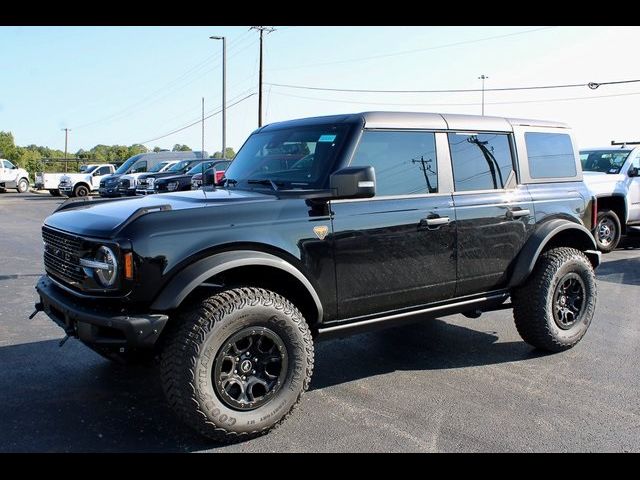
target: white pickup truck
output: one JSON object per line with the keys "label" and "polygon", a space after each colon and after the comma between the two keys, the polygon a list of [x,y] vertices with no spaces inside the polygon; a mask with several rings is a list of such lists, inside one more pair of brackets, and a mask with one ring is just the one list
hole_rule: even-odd
{"label": "white pickup truck", "polygon": [[115,173],[116,167],[111,164],[99,164],[97,165],[87,165],[85,170],[81,173],[65,174],[61,177],[58,187],[61,194],[71,197],[81,197],[88,196],[90,192],[99,190],[100,180],[109,175]]}
{"label": "white pickup truck", "polygon": [[19,193],[23,193],[29,191],[29,179],[27,171],[14,165],[8,160],[0,158],[0,191],[4,191],[9,188],[15,188]]}
{"label": "white pickup truck", "polygon": [[[101,177],[115,172],[115,167],[110,164],[89,164],[80,167],[80,173],[53,173],[37,172],[35,178],[35,188],[42,190],[48,190],[51,195],[58,196],[65,194],[73,197],[75,183],[79,181],[84,183],[87,190],[85,193],[82,187],[80,193],[84,193],[83,197],[93,190],[97,190]],[[71,190],[66,190],[67,182],[64,183],[65,191],[60,191],[60,185],[63,177],[67,177],[71,179]],[[93,176],[93,172],[95,172],[96,168],[100,168],[100,176]],[[103,176],[101,171],[107,171]]]}
{"label": "white pickup truck", "polygon": [[597,205],[598,215],[596,225],[593,233],[599,249],[603,252],[609,252],[615,249],[622,235],[628,233],[633,229],[640,227],[640,146],[640,142],[612,142],[612,147],[585,149],[580,151],[580,158],[584,172],[583,177],[584,181],[597,199]]}

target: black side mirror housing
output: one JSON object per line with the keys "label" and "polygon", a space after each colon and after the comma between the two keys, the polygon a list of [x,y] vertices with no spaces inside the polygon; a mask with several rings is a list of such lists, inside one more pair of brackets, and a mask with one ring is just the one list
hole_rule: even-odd
{"label": "black side mirror housing", "polygon": [[371,166],[360,166],[356,167],[347,167],[339,170],[333,173],[330,178],[330,186],[332,193],[332,197],[337,199],[358,198],[369,198],[374,196],[376,190],[375,185],[376,181],[375,176],[375,169]]}
{"label": "black side mirror housing", "polygon": [[628,173],[628,176],[631,177],[636,177],[640,176],[639,173],[639,169],[636,167],[631,167]]}

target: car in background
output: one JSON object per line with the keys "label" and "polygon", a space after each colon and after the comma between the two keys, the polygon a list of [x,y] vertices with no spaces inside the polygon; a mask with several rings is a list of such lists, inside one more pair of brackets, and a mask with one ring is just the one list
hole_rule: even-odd
{"label": "car in background", "polygon": [[20,193],[24,193],[28,191],[30,186],[28,172],[24,169],[18,167],[6,159],[0,159],[0,191],[3,191],[9,188],[15,188]]}
{"label": "car in background", "polygon": [[615,249],[623,235],[629,233],[632,229],[640,227],[640,146],[640,142],[611,142],[611,146],[606,147],[580,150],[580,155],[584,176],[584,181],[597,199],[597,219],[593,233],[600,251],[606,253]]}
{"label": "car in background", "polygon": [[226,168],[231,161],[225,160],[207,160],[209,161],[202,162],[192,165],[192,167],[182,175],[176,175],[163,177],[155,181],[154,188],[155,193],[163,193],[179,191],[187,191],[192,189],[192,180],[195,176],[199,176],[201,179],[202,172],[213,167],[215,165],[217,169],[221,170],[223,175]]}
{"label": "car in background", "polygon": [[[227,169],[232,161],[230,160],[221,160],[214,163],[202,172],[194,174],[191,180],[191,189],[196,190],[204,186],[210,186],[216,184],[222,180]],[[204,182],[202,181],[204,176]]]}
{"label": "car in background", "polygon": [[[135,195],[136,181],[138,174],[146,173],[159,164],[163,162],[185,160],[190,158],[197,159],[207,155],[207,152],[192,151],[184,152],[176,152],[162,151],[134,155],[127,160],[118,168],[114,174],[104,178],[100,183],[99,192],[101,197],[117,197],[122,194],[131,195]],[[121,182],[122,176],[136,174],[126,179],[126,181]]]}
{"label": "car in background", "polygon": [[80,169],[80,173],[68,173],[63,175],[60,179],[58,189],[61,194],[71,197],[82,197],[87,196],[92,192],[97,192],[101,179],[116,172],[116,167],[112,164],[96,164],[94,165],[83,165]]}
{"label": "car in background", "polygon": [[190,160],[177,161],[170,167],[158,172],[151,172],[139,176],[138,179],[136,189],[136,194],[141,195],[151,194],[155,193],[155,182],[164,177],[171,177],[184,174],[193,167],[202,163],[202,160],[198,159],[188,159]]}

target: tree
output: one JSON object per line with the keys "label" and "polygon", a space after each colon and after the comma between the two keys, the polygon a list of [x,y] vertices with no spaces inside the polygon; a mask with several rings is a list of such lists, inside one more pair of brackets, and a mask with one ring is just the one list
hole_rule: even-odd
{"label": "tree", "polygon": [[[224,158],[227,159],[231,159],[235,158],[236,153],[232,147],[227,147],[226,146],[225,151],[226,154]],[[218,159],[223,158],[222,153],[223,152],[218,151],[216,152],[209,158],[213,158]]]}
{"label": "tree", "polygon": [[162,150],[159,146],[155,146],[153,149],[153,152],[157,153],[158,152],[162,151]]}
{"label": "tree", "polygon": [[0,158],[5,158],[11,160],[15,160],[16,149],[13,134],[10,132],[0,131]]}
{"label": "tree", "polygon": [[186,145],[175,144],[172,150],[172,151],[176,152],[177,151],[192,151],[192,149]]}

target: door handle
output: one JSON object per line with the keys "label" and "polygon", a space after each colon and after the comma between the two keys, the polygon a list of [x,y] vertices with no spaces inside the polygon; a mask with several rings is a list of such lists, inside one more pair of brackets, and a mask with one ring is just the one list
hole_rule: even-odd
{"label": "door handle", "polygon": [[530,210],[528,209],[521,209],[517,210],[509,210],[507,214],[508,217],[514,219],[530,215]]}
{"label": "door handle", "polygon": [[439,228],[440,226],[448,224],[450,221],[449,217],[433,217],[431,218],[424,218],[420,220],[420,227],[425,228],[432,229]]}

